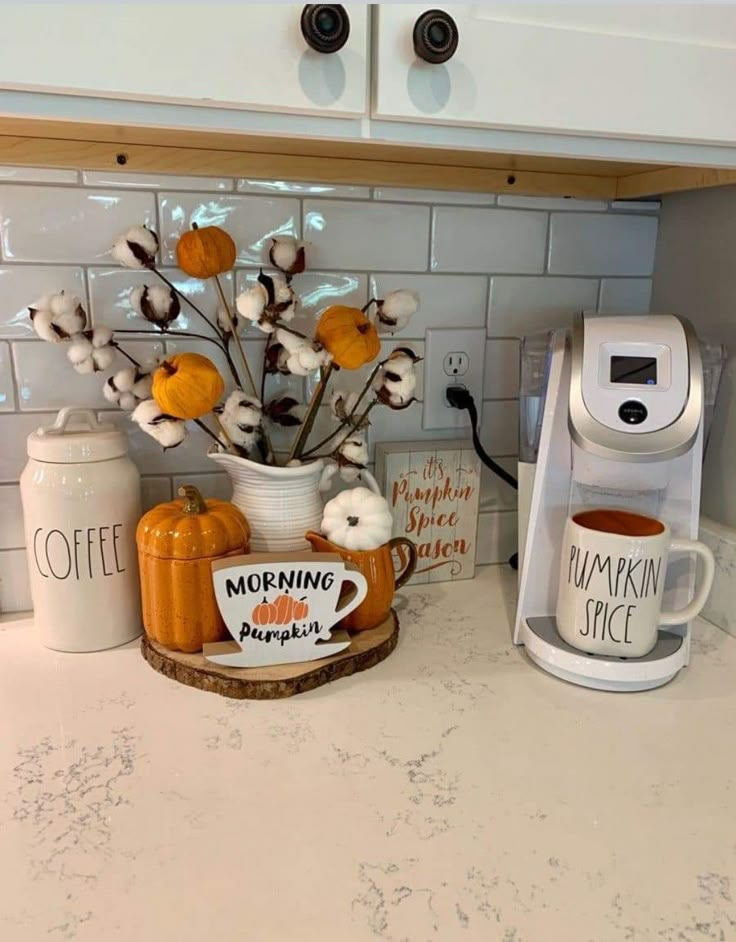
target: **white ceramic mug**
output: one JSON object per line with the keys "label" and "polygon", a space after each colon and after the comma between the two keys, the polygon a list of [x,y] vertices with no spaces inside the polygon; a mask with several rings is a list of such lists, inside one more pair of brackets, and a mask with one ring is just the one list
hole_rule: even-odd
{"label": "white ceramic mug", "polygon": [[[706,603],[713,581],[715,565],[712,551],[703,543],[687,539],[673,538],[666,524],[654,518],[618,509],[597,508],[580,512],[567,519],[564,536],[556,616],[559,634],[571,646],[592,654],[631,658],[642,657],[652,650],[656,644],[659,627],[687,623],[697,616]],[[679,611],[661,611],[668,556],[670,551],[694,553],[703,560],[702,581],[691,603]]]}

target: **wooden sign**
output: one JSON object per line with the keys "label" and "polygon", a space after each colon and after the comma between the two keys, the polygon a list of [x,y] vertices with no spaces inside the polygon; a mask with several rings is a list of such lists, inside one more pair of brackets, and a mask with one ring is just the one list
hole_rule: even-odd
{"label": "wooden sign", "polygon": [[473,578],[475,573],[481,463],[470,442],[453,441],[413,443],[380,443],[376,445],[376,477],[394,516],[393,536],[406,536],[416,544],[418,555],[417,569],[409,584],[445,581]]}
{"label": "wooden sign", "polygon": [[234,652],[232,642],[205,644],[203,656],[214,663],[231,667],[256,667],[303,662],[329,657],[350,647],[350,638],[345,631],[332,633],[333,626],[362,602],[367,593],[367,580],[356,568],[336,554],[326,553],[253,554],[220,559],[212,563],[215,597],[223,619],[239,650]]}

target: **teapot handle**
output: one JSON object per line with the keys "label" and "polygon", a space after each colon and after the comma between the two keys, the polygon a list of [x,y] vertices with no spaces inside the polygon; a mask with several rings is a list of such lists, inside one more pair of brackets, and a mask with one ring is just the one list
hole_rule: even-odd
{"label": "teapot handle", "polygon": [[[321,493],[325,494],[331,487],[338,470],[337,464],[333,463],[329,463],[324,468],[322,472],[319,485],[319,489]],[[376,480],[369,470],[363,469],[360,473],[358,481],[366,486],[375,494],[382,496],[380,489]]]}

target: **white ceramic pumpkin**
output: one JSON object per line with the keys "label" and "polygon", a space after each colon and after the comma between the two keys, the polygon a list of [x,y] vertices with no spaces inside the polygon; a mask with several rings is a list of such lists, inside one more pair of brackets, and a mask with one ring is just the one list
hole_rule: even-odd
{"label": "white ceramic pumpkin", "polygon": [[393,519],[388,503],[385,498],[364,487],[359,487],[343,491],[325,505],[321,529],[323,534],[332,542],[338,546],[350,550],[374,550],[386,543],[391,537],[393,525]]}

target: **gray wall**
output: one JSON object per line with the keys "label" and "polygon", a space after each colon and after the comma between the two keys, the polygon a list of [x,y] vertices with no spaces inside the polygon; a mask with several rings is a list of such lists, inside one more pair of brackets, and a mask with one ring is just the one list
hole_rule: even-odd
{"label": "gray wall", "polygon": [[689,317],[700,334],[710,339],[726,342],[731,355],[722,380],[719,401],[710,437],[703,478],[702,512],[722,523],[736,527],[736,206],[736,187],[724,187],[666,196],[662,202],[654,275],[652,311],[659,313],[671,312]]}

